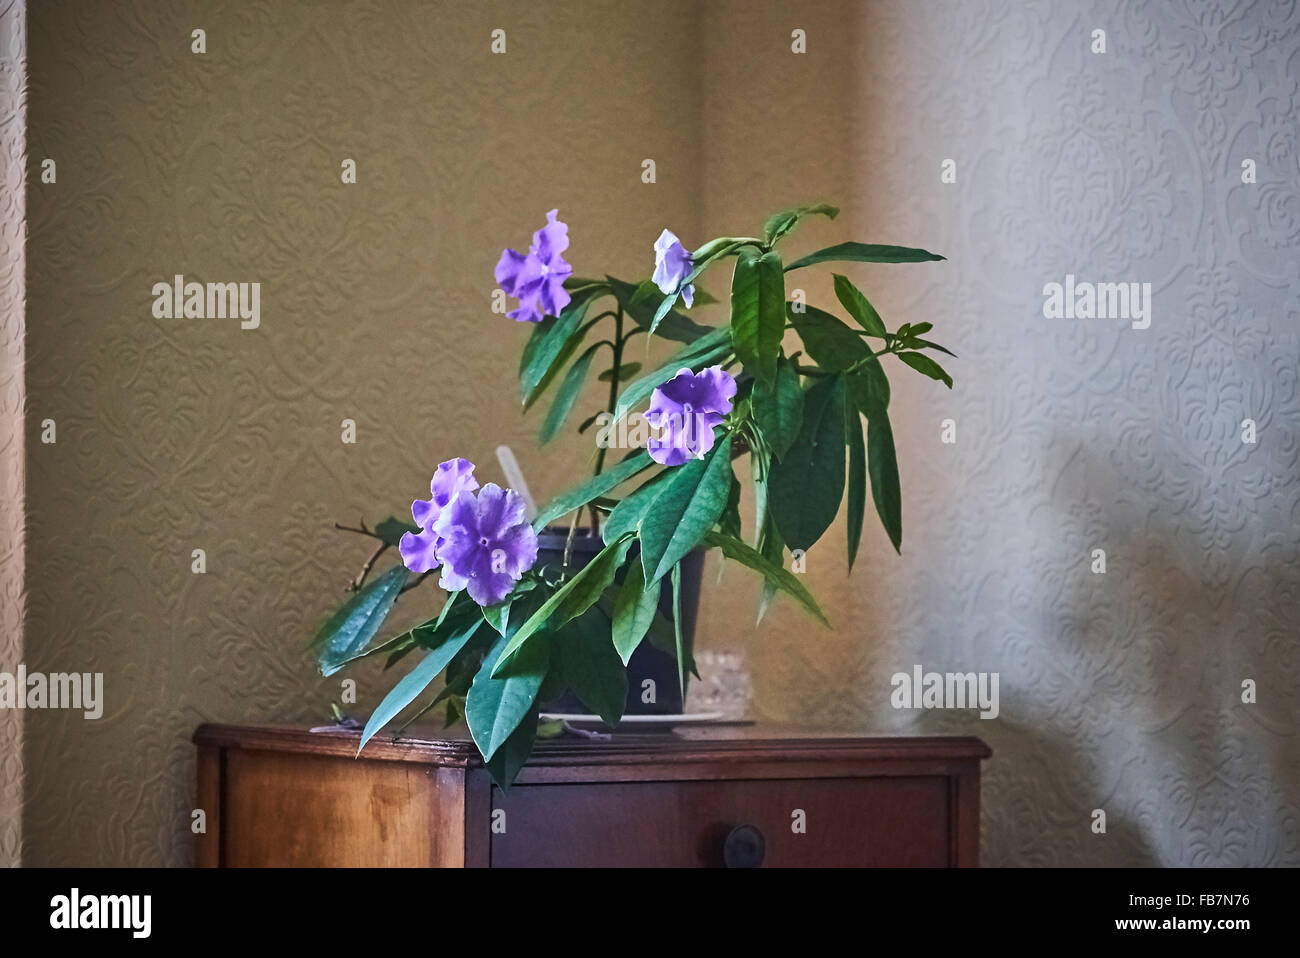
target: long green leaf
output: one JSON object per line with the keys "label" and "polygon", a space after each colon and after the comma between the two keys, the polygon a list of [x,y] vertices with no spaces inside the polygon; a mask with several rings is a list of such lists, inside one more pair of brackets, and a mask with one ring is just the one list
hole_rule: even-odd
{"label": "long green leaf", "polygon": [[357,656],[377,632],[391,610],[408,576],[407,568],[398,564],[367,584],[337,610],[316,633],[310,645],[316,652],[322,675],[332,675],[348,660]]}
{"label": "long green leaf", "polygon": [[653,390],[675,375],[681,368],[688,367],[695,370],[719,361],[732,351],[730,326],[715,329],[677,352],[661,366],[629,384],[619,397],[614,414],[614,420],[622,419],[636,404],[652,395]]}
{"label": "long green leaf", "polygon": [[887,409],[890,399],[890,384],[878,357],[872,357],[847,378],[847,383],[850,397],[853,402],[864,415],[871,416],[875,411]]}
{"label": "long green leaf", "polygon": [[732,338],[736,354],[746,368],[761,382],[770,382],[775,375],[784,327],[784,281],[779,254],[773,251],[761,254],[750,246],[738,252],[733,280],[731,302]]}
{"label": "long green leaf", "polygon": [[793,573],[773,563],[745,543],[723,533],[715,531],[705,537],[705,546],[719,548],[725,557],[735,560],[760,573],[771,583],[797,600],[807,611],[824,624],[830,626],[828,620],[813,597]]}
{"label": "long green leaf", "polygon": [[519,650],[520,654],[513,657],[513,667],[509,676],[493,677],[494,663],[512,639],[507,635],[501,637],[486,656],[469,690],[466,701],[466,718],[471,734],[485,761],[490,760],[495,752],[509,737],[533,705],[549,666],[549,646],[543,642],[533,643]]}
{"label": "long green leaf", "polygon": [[905,263],[946,260],[943,256],[931,253],[922,249],[897,246],[846,242],[817,251],[792,263],[785,268],[786,272],[827,261],[842,261],[892,263]]}
{"label": "long green leaf", "polygon": [[486,767],[494,782],[503,792],[508,790],[531,754],[538,730],[539,705],[535,702],[527,712],[507,739],[485,763]]}
{"label": "long green leaf", "polygon": [[792,549],[808,550],[820,537],[836,518],[844,491],[845,475],[844,425],[845,385],[842,375],[819,379],[806,393],[802,426],[799,435],[783,460],[772,462],[768,482],[768,507],[786,544]]}
{"label": "long green leaf", "polygon": [[657,586],[646,589],[643,568],[640,562],[632,562],[628,567],[624,582],[620,588],[613,607],[612,624],[613,646],[625,666],[632,654],[644,638],[655,616],[661,589]]}
{"label": "long green leaf", "polygon": [[868,467],[871,483],[873,500],[878,514],[894,548],[901,553],[901,494],[894,442],[888,415],[884,410],[879,410],[868,419],[867,438]]}
{"label": "long green leaf", "polygon": [[900,360],[914,369],[935,380],[943,382],[950,390],[954,384],[950,375],[936,362],[923,354],[915,352],[905,352],[897,354]]}
{"label": "long green leaf", "polygon": [[556,629],[587,610],[613,581],[618,569],[623,563],[633,540],[629,538],[607,545],[585,566],[540,605],[513,633],[492,667],[492,675],[497,676],[514,669],[516,654],[530,639],[544,628]]}
{"label": "long green leaf", "polygon": [[551,641],[552,667],[583,704],[601,717],[606,724],[613,727],[621,720],[626,705],[628,686],[625,664],[611,641],[611,623],[598,608],[592,608],[556,632]]}
{"label": "long green leaf", "polygon": [[682,701],[686,699],[686,672],[682,626],[681,581],[681,573],[680,562],[672,565],[671,576],[673,619],[676,660],[678,669],[680,694]]}
{"label": "long green leaf", "polygon": [[783,458],[797,437],[802,423],[804,398],[798,374],[791,363],[782,357],[778,363],[775,377],[768,384],[761,381],[755,382],[752,397],[752,406],[755,420],[773,455],[778,459]]}
{"label": "long green leaf", "polygon": [[802,311],[796,311],[793,304],[787,304],[787,314],[803,342],[808,355],[824,370],[831,372],[839,372],[868,357],[872,351],[856,332],[836,316],[811,306],[805,306]]}
{"label": "long green leaf", "polygon": [[[628,316],[640,327],[649,330],[656,311],[663,299],[663,295],[652,281],[647,280],[636,286],[611,277],[607,278],[616,298]],[[713,331],[713,327],[705,326],[697,323],[677,311],[669,311],[662,318],[654,333],[660,337],[684,343],[691,343]],[[698,289],[696,303],[700,304]]]}
{"label": "long green leaf", "polygon": [[887,335],[886,327],[876,310],[863,294],[843,275],[833,274],[834,287],[837,298],[853,318],[871,335],[883,338]]}
{"label": "long green leaf", "polygon": [[610,543],[638,530],[641,519],[658,494],[662,484],[671,478],[672,471],[665,470],[652,477],[617,504],[608,516],[601,530],[604,541]]}
{"label": "long green leaf", "polygon": [[800,206],[773,214],[764,223],[765,242],[770,246],[792,231],[801,218],[811,215],[824,215],[833,220],[839,214],[839,209],[829,204],[821,203]]}
{"label": "long green leaf", "polygon": [[570,354],[582,338],[581,327],[589,307],[595,297],[590,293],[575,296],[557,319],[543,321],[543,328],[534,333],[536,342],[531,338],[526,348],[527,360],[520,373],[521,394],[526,406],[530,405],[540,394],[562,364],[562,356]]}
{"label": "long green leaf", "polygon": [[867,492],[866,455],[862,423],[858,410],[853,403],[846,402],[844,418],[845,434],[849,452],[847,492],[847,520],[846,524],[848,569],[852,569],[859,549],[864,519]]}
{"label": "long green leaf", "polygon": [[561,494],[540,510],[533,523],[534,529],[540,531],[554,520],[602,495],[653,464],[648,452],[643,450],[578,486]]}
{"label": "long green leaf", "polygon": [[470,640],[482,623],[475,622],[429,652],[415,667],[392,688],[372,714],[364,729],[358,749],[358,754],[370,739],[419,695],[451,661],[454,657]]}
{"label": "long green leaf", "polygon": [[[761,522],[757,545],[757,550],[762,557],[777,568],[784,568],[785,545],[776,526],[774,518],[769,512]],[[778,587],[770,578],[764,578],[759,597],[757,621],[761,623],[775,596]]]}
{"label": "long green leaf", "polygon": [[583,352],[567,371],[544,421],[539,434],[539,440],[543,445],[549,442],[558,434],[580,394],[596,352],[605,344],[597,343]]}
{"label": "long green leaf", "polygon": [[724,435],[702,460],[693,460],[675,469],[640,521],[641,558],[647,585],[652,587],[683,557],[696,546],[718,520],[726,503],[730,488],[730,436]]}

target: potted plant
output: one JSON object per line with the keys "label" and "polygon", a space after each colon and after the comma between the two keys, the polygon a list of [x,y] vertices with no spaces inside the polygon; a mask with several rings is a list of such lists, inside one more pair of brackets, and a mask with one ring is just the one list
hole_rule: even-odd
{"label": "potted plant", "polygon": [[[783,591],[825,625],[819,604],[785,565],[786,552],[812,547],[846,506],[848,565],[856,559],[868,493],[895,549],[901,545],[901,495],[888,409],[891,392],[883,360],[890,357],[951,388],[952,380],[927,351],[951,352],[925,338],[931,323],[903,324],[891,332],[866,297],[845,275],[832,274],[833,289],[849,320],[786,297],[785,274],[830,262],[912,263],[944,259],[922,249],[846,242],[785,262],[780,246],[804,216],[836,217],[836,208],[818,203],[769,216],[760,236],[719,237],[690,252],[668,229],[656,240],[654,276],[642,283],[576,277],[566,259],[567,227],[553,210],[525,253],[506,248],[495,271],[501,290],[519,301],[508,317],[532,325],[518,368],[524,409],[551,396],[540,437],[546,442],[564,427],[597,359],[607,359],[608,406],[580,423],[579,432],[597,429],[593,476],[529,515],[525,498],[492,482],[480,485],[471,462],[451,457],[434,471],[430,498],[413,502],[411,524],[394,518],[353,529],[379,540],[346,601],[317,633],[313,646],[324,676],[372,655],[417,662],[379,704],[362,733],[361,746],[410,706],[421,703],[409,722],[443,705],[449,722],[463,716],[495,782],[507,788],[534,746],[540,705],[570,694],[613,727],[640,696],[642,682],[628,686],[628,662],[655,647],[669,652],[678,711],[691,665],[690,642],[702,550],[714,549],[763,576],[762,607]],[[383,641],[374,641],[397,599],[436,573],[447,595],[436,617]],[[708,298],[694,286],[704,271],[731,262],[730,320],[720,327],[697,323],[684,312]],[[627,347],[639,336],[658,336],[681,344],[669,361],[644,372]],[[738,509],[741,487],[733,462],[747,457],[756,507],[754,526],[746,535]],[[371,578],[377,560],[393,547],[403,561]],[[785,334],[793,328],[802,348],[786,353]],[[433,695],[427,691],[440,674],[445,684]]]}

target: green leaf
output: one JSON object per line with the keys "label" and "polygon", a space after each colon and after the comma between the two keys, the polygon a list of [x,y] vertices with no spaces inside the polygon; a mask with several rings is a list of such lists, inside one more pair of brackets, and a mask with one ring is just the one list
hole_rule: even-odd
{"label": "green leaf", "polygon": [[603,525],[602,532],[605,543],[617,541],[627,534],[638,530],[641,519],[660,491],[661,484],[671,477],[671,472],[666,470],[654,476],[627,496],[613,509]]}
{"label": "green leaf", "polygon": [[[760,530],[757,547],[758,553],[776,568],[784,568],[784,557],[785,547],[772,515],[768,512],[759,525]],[[757,621],[761,622],[773,601],[778,587],[771,579],[764,578],[759,599]]]}
{"label": "green leaf", "polygon": [[492,667],[492,675],[498,676],[515,668],[514,662],[520,649],[527,647],[528,640],[544,628],[556,629],[584,612],[599,599],[604,590],[612,583],[619,567],[623,564],[633,540],[629,537],[604,547],[591,561],[568,580],[537,608],[515,631]]}
{"label": "green leaf", "polygon": [[574,297],[558,318],[544,321],[525,347],[526,359],[520,373],[521,393],[526,407],[531,405],[554,377],[566,357],[572,353],[582,338],[581,326],[594,296],[590,293]]}
{"label": "green leaf", "polygon": [[804,398],[798,374],[791,363],[783,357],[778,362],[776,374],[769,383],[755,382],[752,397],[752,406],[755,420],[774,456],[778,459],[783,458],[798,435],[802,423]]}
{"label": "green leaf", "polygon": [[660,591],[658,586],[646,589],[643,568],[640,562],[631,562],[628,567],[627,574],[615,600],[612,618],[612,644],[625,666],[648,631],[656,613]]}
{"label": "green leaf", "polygon": [[896,354],[901,361],[930,378],[942,382],[951,390],[953,381],[950,375],[936,362],[923,354],[915,352],[904,352]]}
{"label": "green leaf", "polygon": [[730,487],[727,500],[719,520],[719,525],[722,530],[738,538],[742,536],[741,521],[739,507],[742,490],[740,482],[735,476],[733,471],[730,482]]}
{"label": "green leaf", "polygon": [[848,376],[848,390],[853,402],[864,415],[870,416],[875,412],[887,409],[890,399],[890,389],[889,382],[878,357],[872,357],[856,371]]}
{"label": "green leaf", "polygon": [[803,342],[808,354],[818,366],[829,372],[840,372],[871,355],[871,350],[856,332],[836,316],[811,306],[805,306],[803,312],[796,312],[793,304],[787,304],[787,314]]}
{"label": "green leaf", "polygon": [[491,758],[484,763],[495,784],[504,792],[508,790],[531,754],[538,731],[538,705],[534,703],[507,739]]}
{"label": "green leaf", "polygon": [[867,441],[868,465],[874,503],[883,525],[896,551],[901,552],[901,492],[893,436],[887,413],[883,409],[868,418]]}
{"label": "green leaf", "polygon": [[786,272],[827,261],[843,261],[889,263],[908,263],[930,261],[943,261],[945,257],[920,249],[888,245],[866,244],[854,242],[846,242],[817,251],[796,261],[785,268]]}
{"label": "green leaf", "polygon": [[807,611],[828,627],[829,622],[813,597],[805,588],[794,574],[780,566],[773,563],[742,541],[714,530],[705,537],[706,546],[720,548],[724,556],[735,560],[760,573],[771,583],[797,600]]}
{"label": "green leaf", "polygon": [[675,468],[640,521],[641,558],[647,585],[652,587],[683,557],[696,546],[717,521],[726,503],[730,488],[730,436],[724,435],[704,457]]}
{"label": "green leaf", "polygon": [[[638,372],[642,369],[642,364],[638,362],[629,362],[621,365],[617,371],[619,381],[627,381]],[[615,369],[610,369],[599,374],[598,380],[602,382],[612,382],[614,378]]]}
{"label": "green leaf", "polygon": [[[663,295],[652,281],[646,280],[636,286],[607,276],[614,295],[626,313],[639,327],[649,330],[657,310],[663,300]],[[698,324],[681,313],[669,310],[661,319],[655,333],[662,338],[685,343],[690,343],[713,331],[713,327]]]}
{"label": "green leaf", "polygon": [[833,274],[834,288],[838,299],[851,316],[870,334],[882,338],[886,337],[887,331],[882,319],[867,298],[843,275]]}
{"label": "green leaf", "polygon": [[373,530],[374,534],[387,545],[394,548],[399,546],[403,534],[407,532],[418,533],[420,529],[412,524],[390,516],[377,524]]}
{"label": "green leaf", "polygon": [[763,229],[766,245],[771,245],[792,231],[802,217],[813,215],[824,215],[833,220],[840,213],[837,207],[825,203],[800,206],[773,214],[765,221]]}
{"label": "green leaf", "polygon": [[678,669],[680,694],[684,703],[686,695],[686,673],[683,638],[681,623],[682,614],[681,597],[681,572],[680,563],[675,563],[671,570],[672,603],[675,646],[675,655]]}
{"label": "green leaf", "polygon": [[936,343],[926,340],[917,338],[913,340],[908,344],[910,348],[927,348],[934,349],[956,358],[956,354],[950,350]]}
{"label": "green leaf", "polygon": [[484,619],[500,635],[506,632],[508,624],[510,607],[514,598],[512,594],[506,597],[503,601],[495,605],[482,607],[482,615]]}
{"label": "green leaf", "polygon": [[848,567],[851,572],[859,549],[865,512],[867,479],[866,470],[866,454],[861,421],[858,410],[854,404],[846,402],[844,418],[845,435],[849,453],[847,492],[847,549]]}
{"label": "green leaf", "polygon": [[600,716],[608,726],[617,726],[626,706],[628,684],[625,666],[611,639],[610,622],[598,608],[592,608],[555,633],[551,643],[552,667],[585,706]]}
{"label": "green leaf", "polygon": [[545,419],[539,434],[539,441],[543,444],[550,442],[559,432],[581,392],[589,369],[595,354],[604,344],[598,343],[588,348],[570,367],[563,379]]}
{"label": "green leaf", "polygon": [[835,520],[843,494],[845,479],[844,423],[845,391],[844,376],[834,376],[818,380],[806,393],[802,429],[784,459],[772,463],[768,479],[768,506],[785,543],[792,549],[808,550]]}
{"label": "green leaf", "polygon": [[494,663],[513,638],[504,634],[487,654],[468,692],[466,703],[466,719],[472,736],[485,762],[489,760],[520,724],[533,705],[549,665],[549,646],[543,642],[533,643],[521,649],[513,658],[513,667],[509,676],[493,677]]}
{"label": "green leaf", "polygon": [[311,642],[311,647],[315,650],[322,675],[327,676],[333,674],[347,661],[361,652],[378,631],[394,604],[402,587],[407,581],[407,569],[399,563],[368,583],[339,608],[318,631]]}
{"label": "green leaf", "polygon": [[541,531],[554,520],[602,495],[653,464],[648,452],[643,450],[557,497],[541,509],[533,523],[534,530]]}
{"label": "green leaf", "polygon": [[358,754],[373,736],[421,694],[452,659],[469,641],[482,623],[475,622],[432,650],[418,663],[416,667],[396,684],[379,704],[365,726],[358,749]]}
{"label": "green leaf", "polygon": [[784,330],[784,281],[779,254],[772,250],[761,255],[751,247],[745,247],[738,254],[733,280],[731,302],[731,324],[734,349],[745,368],[761,382],[768,382],[774,377]]}
{"label": "green leaf", "polygon": [[730,326],[715,329],[677,352],[661,366],[626,386],[619,398],[614,414],[614,420],[620,419],[640,401],[649,397],[653,390],[675,375],[683,366],[695,370],[716,363],[732,351]]}

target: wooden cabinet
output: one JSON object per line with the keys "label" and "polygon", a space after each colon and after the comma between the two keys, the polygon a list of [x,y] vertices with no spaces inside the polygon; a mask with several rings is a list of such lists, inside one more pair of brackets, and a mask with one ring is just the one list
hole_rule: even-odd
{"label": "wooden cabinet", "polygon": [[207,814],[208,831],[197,838],[196,863],[208,866],[667,866],[972,866],[978,863],[980,761],[991,753],[979,739],[958,737],[848,737],[757,727],[722,726],[649,735],[616,735],[607,741],[572,739],[540,743],[512,789],[505,793],[493,786],[464,730],[369,743],[362,758],[355,757],[359,733],[285,727],[204,725],[197,732],[199,805]]}

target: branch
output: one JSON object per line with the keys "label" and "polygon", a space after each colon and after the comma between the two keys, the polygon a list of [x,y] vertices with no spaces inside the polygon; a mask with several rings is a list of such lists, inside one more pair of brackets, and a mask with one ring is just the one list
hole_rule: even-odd
{"label": "branch", "polygon": [[399,595],[418,587],[432,572],[428,571],[420,574],[417,578],[403,586],[399,591]]}

